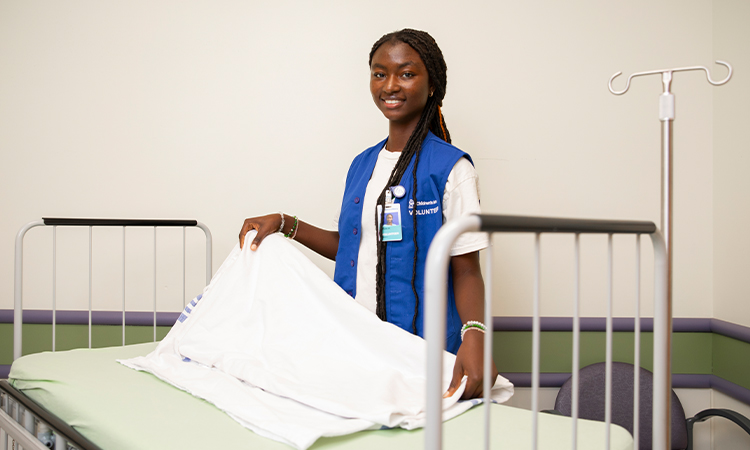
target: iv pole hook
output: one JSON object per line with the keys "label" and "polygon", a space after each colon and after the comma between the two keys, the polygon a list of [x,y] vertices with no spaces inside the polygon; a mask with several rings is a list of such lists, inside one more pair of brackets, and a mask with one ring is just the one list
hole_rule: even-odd
{"label": "iv pole hook", "polygon": [[630,86],[631,80],[636,77],[654,74],[670,74],[674,72],[690,71],[699,70],[703,70],[706,74],[707,79],[709,83],[715,86],[719,86],[728,82],[731,78],[733,70],[731,65],[726,62],[717,60],[716,63],[727,67],[728,73],[724,79],[719,81],[714,81],[711,77],[709,70],[703,66],[696,66],[659,70],[641,72],[633,73],[628,77],[625,88],[619,92],[615,90],[612,85],[613,80],[622,74],[622,72],[615,73],[610,79],[608,85],[610,92],[615,95],[621,95],[627,92]]}

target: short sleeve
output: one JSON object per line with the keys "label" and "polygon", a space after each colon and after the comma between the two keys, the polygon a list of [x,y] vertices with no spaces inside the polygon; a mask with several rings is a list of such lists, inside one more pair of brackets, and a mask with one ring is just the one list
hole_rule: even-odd
{"label": "short sleeve", "polygon": [[[472,163],[466,158],[461,157],[455,164],[448,177],[443,198],[443,216],[444,222],[460,217],[481,213],[479,183],[478,176]],[[451,256],[463,255],[489,247],[489,240],[486,233],[472,232],[460,236],[451,249]]]}

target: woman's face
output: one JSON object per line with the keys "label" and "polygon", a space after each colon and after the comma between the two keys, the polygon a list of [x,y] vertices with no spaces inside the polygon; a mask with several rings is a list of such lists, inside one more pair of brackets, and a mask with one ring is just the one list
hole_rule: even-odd
{"label": "woman's face", "polygon": [[388,120],[394,123],[406,125],[417,124],[432,89],[428,72],[418,53],[408,44],[401,42],[387,42],[377,49],[372,58],[371,67],[370,89],[374,102]]}

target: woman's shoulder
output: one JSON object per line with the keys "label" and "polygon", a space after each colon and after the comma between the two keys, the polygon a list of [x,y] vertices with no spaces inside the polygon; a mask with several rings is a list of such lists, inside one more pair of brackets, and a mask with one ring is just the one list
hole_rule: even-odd
{"label": "woman's shoulder", "polygon": [[441,139],[431,132],[428,132],[423,143],[423,149],[427,151],[422,156],[429,154],[434,157],[457,159],[463,157],[467,157],[471,162],[471,158],[468,153],[449,143]]}

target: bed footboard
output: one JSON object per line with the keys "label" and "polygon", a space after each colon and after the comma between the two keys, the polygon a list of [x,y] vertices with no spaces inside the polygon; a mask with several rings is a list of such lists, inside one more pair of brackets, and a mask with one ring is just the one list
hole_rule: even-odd
{"label": "bed footboard", "polygon": [[[458,219],[444,225],[434,238],[428,253],[425,275],[425,337],[427,341],[427,407],[425,448],[431,450],[442,449],[442,359],[446,322],[446,310],[450,249],[457,238],[464,232],[511,233],[535,233],[532,351],[532,449],[537,450],[538,420],[539,408],[538,399],[540,364],[540,237],[542,233],[566,233],[575,235],[576,304],[573,325],[573,357],[572,368],[573,392],[572,437],[575,450],[577,420],[580,318],[578,307],[580,270],[579,249],[581,234],[605,234],[609,235],[608,270],[609,293],[606,322],[606,339],[607,389],[605,404],[607,442],[609,442],[612,366],[612,268],[613,264],[612,235],[617,234],[634,234],[639,249],[641,233],[650,235],[654,248],[654,391],[653,414],[653,448],[663,450],[670,449],[671,341],[671,306],[668,299],[667,256],[662,234],[652,222],[573,219],[494,215],[476,215]],[[485,402],[489,402],[490,382],[490,363],[492,352],[491,276],[484,280],[488,285],[485,290],[485,345],[484,385]],[[489,448],[489,408],[485,408],[485,448]],[[640,352],[639,327],[640,320],[636,320],[636,353]],[[487,253],[487,271],[491,266],[491,248]],[[637,442],[638,428],[636,419],[635,436]],[[638,392],[638,375],[634,392]]]}
{"label": "bed footboard", "polygon": [[[80,218],[46,218],[25,224],[17,233],[15,247],[14,330],[13,360],[22,356],[23,292],[23,242],[25,234],[32,228],[43,226],[53,227],[53,274],[56,269],[55,255],[56,247],[56,227],[89,227],[89,298],[88,321],[88,347],[92,348],[92,308],[91,303],[92,227],[122,227],[123,263],[123,306],[121,314],[122,336],[122,344],[125,345],[126,314],[124,301],[125,271],[125,237],[127,228],[140,227],[154,228],[154,280],[156,276],[156,229],[162,227],[182,228],[183,252],[182,256],[183,288],[183,298],[185,295],[185,227],[199,227],[205,234],[205,253],[206,285],[210,282],[212,275],[212,236],[207,226],[195,220],[149,219],[102,219]],[[3,379],[0,383],[0,450],[33,449],[53,448],[59,450],[99,450],[101,449],[60,419],[32,401]],[[55,290],[53,282],[52,320],[52,351],[55,351],[55,330],[57,309],[55,305]],[[154,281],[154,301],[153,311],[148,314],[153,320],[153,337],[156,342],[157,315],[156,306],[156,281]]]}

